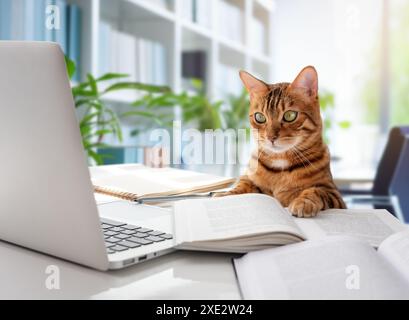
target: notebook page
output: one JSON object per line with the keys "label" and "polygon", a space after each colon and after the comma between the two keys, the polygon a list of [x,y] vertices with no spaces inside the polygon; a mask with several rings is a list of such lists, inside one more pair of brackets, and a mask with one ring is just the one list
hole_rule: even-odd
{"label": "notebook page", "polygon": [[230,178],[223,177],[195,172],[170,168],[150,168],[138,165],[126,165],[122,166],[110,166],[90,169],[93,184],[98,186],[120,191],[125,191],[139,196],[157,194],[174,194],[176,190],[183,193],[191,190],[201,189],[204,186],[210,186],[210,190],[213,185],[228,184],[234,181]]}
{"label": "notebook page", "polygon": [[176,242],[178,243],[221,239],[242,237],[257,233],[276,232],[286,232],[296,234],[301,238],[302,234],[289,215],[274,198],[265,195],[257,194],[247,194],[202,200],[186,200],[175,203],[174,208],[176,235]]}
{"label": "notebook page", "polygon": [[[242,294],[245,299],[405,299],[409,298],[409,288],[388,263],[380,257],[374,249],[367,244],[356,239],[347,237],[335,236],[319,240],[307,241],[282,247],[249,253],[242,258],[234,260]],[[349,278],[354,271],[354,279]]]}
{"label": "notebook page", "polygon": [[331,235],[348,235],[356,237],[371,244],[374,247],[378,247],[382,241],[394,233],[405,230],[406,226],[385,210],[350,209],[346,210],[333,209],[321,212],[318,216],[312,219],[295,219],[296,224],[299,226],[308,239],[317,239]]}
{"label": "notebook page", "polygon": [[380,246],[378,252],[393,265],[396,270],[405,278],[408,285],[409,285],[409,231],[404,231],[393,235],[386,239]]}

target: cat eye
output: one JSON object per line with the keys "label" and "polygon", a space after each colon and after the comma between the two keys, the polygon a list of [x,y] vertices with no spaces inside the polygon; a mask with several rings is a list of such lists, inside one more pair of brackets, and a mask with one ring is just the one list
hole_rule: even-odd
{"label": "cat eye", "polygon": [[264,124],[266,121],[266,117],[261,113],[255,113],[254,117],[256,122],[260,124]]}
{"label": "cat eye", "polygon": [[293,111],[288,111],[284,113],[284,117],[283,118],[285,122],[293,122],[297,119],[298,113],[299,112]]}

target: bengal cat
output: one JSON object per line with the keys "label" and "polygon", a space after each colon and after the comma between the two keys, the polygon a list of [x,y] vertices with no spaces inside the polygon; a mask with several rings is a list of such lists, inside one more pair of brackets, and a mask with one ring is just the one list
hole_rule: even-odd
{"label": "bengal cat", "polygon": [[292,83],[281,83],[269,85],[246,72],[240,72],[240,76],[250,96],[250,110],[249,114],[250,122],[258,142],[258,148],[252,155],[246,175],[242,176],[234,188],[221,196],[248,193],[263,193],[273,196],[295,216],[300,217],[314,217],[322,210],[333,208],[346,208],[341,196],[334,183],[330,169],[330,157],[328,149],[323,140],[322,133],[322,124],[318,93],[318,76],[314,67],[310,66],[303,69]]}

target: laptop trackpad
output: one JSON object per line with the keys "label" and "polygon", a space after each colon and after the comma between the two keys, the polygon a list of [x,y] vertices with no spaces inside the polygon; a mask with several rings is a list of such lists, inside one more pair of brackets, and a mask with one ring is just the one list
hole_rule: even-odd
{"label": "laptop trackpad", "polygon": [[138,226],[145,227],[170,233],[173,233],[173,227],[172,210],[151,206],[135,204],[125,201],[119,201],[97,205],[100,217]]}

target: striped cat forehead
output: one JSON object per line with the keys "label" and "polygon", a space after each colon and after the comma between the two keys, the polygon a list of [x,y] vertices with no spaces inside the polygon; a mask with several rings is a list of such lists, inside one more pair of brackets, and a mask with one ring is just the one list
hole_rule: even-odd
{"label": "striped cat forehead", "polygon": [[265,96],[261,99],[257,105],[265,112],[272,112],[276,111],[280,107],[281,109],[292,104],[293,100],[289,93],[289,83],[280,83],[278,84],[270,85],[269,90]]}

